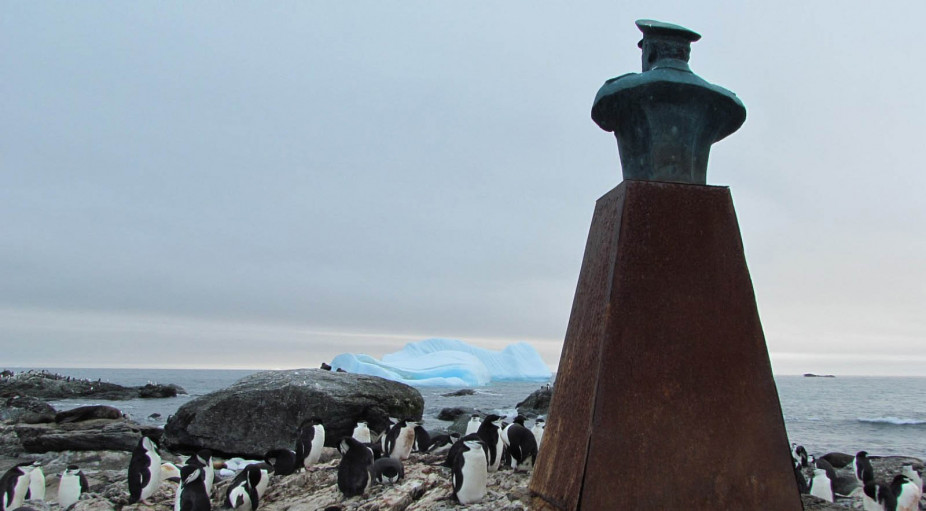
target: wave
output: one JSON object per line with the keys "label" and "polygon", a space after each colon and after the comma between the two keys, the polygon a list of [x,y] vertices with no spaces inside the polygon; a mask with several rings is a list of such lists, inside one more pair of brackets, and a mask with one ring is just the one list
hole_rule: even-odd
{"label": "wave", "polygon": [[892,417],[863,418],[857,418],[859,422],[875,424],[905,425],[922,425],[926,424],[926,420],[904,418]]}

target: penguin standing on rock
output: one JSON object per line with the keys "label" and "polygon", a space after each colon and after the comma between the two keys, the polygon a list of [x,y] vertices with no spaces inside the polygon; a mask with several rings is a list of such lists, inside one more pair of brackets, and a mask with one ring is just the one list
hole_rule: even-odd
{"label": "penguin standing on rock", "polygon": [[386,449],[384,452],[390,457],[395,459],[404,460],[409,457],[415,441],[415,429],[418,424],[410,420],[402,420],[391,428],[386,439]]}
{"label": "penguin standing on rock", "polygon": [[865,451],[859,451],[852,463],[852,470],[857,480],[861,485],[865,485],[874,479],[874,471]]}
{"label": "penguin standing on rock", "polygon": [[23,463],[9,469],[0,479],[0,511],[11,511],[22,506],[29,489],[30,479],[27,467],[32,463]]}
{"label": "penguin standing on rock", "polygon": [[467,440],[465,436],[461,443],[461,448],[456,454],[452,462],[452,474],[453,494],[461,504],[468,505],[481,501],[487,493],[488,466],[486,453],[482,440],[475,439]]}
{"label": "penguin standing on rock", "polygon": [[535,420],[534,425],[531,430],[534,435],[537,445],[539,451],[542,439],[544,433],[545,425],[544,419],[540,418]]}
{"label": "penguin standing on rock", "polygon": [[511,460],[511,468],[517,471],[523,471],[530,470],[536,461],[538,450],[536,440],[532,432],[521,424],[516,422],[506,428],[506,436],[508,440],[508,453]]}
{"label": "penguin standing on rock", "polygon": [[424,427],[419,424],[414,427],[415,437],[412,452],[426,452],[430,446],[431,440],[430,435]]}
{"label": "penguin standing on rock", "polygon": [[174,511],[211,511],[211,502],[206,492],[205,481],[205,471],[203,467],[195,464],[188,464],[181,469],[181,483],[176,493]]}
{"label": "penguin standing on rock", "polygon": [[373,464],[373,450],[351,437],[344,437],[337,448],[343,456],[338,466],[338,475],[337,480],[338,488],[346,498],[363,495],[370,487],[372,480],[370,470]]}
{"label": "penguin standing on rock", "polygon": [[916,483],[903,474],[896,475],[891,484],[891,489],[897,499],[897,511],[918,511],[918,506],[922,491],[921,487],[917,487]]}
{"label": "penguin standing on rock", "polygon": [[501,461],[504,444],[500,434],[500,425],[501,417],[494,414],[489,414],[479,427],[476,433],[484,443],[488,454],[488,471],[493,472],[497,471]]}
{"label": "penguin standing on rock", "polygon": [[863,509],[866,511],[897,511],[897,499],[890,487],[882,483],[877,482],[872,479],[864,485],[863,492]]}
{"label": "penguin standing on rock", "polygon": [[202,468],[204,472],[204,476],[203,480],[207,496],[211,497],[215,475],[212,452],[208,449],[203,449],[190,458],[186,463]]}
{"label": "penguin standing on rock", "polygon": [[250,464],[236,476],[228,487],[224,504],[224,507],[233,509],[237,511],[255,511],[258,507],[260,495],[257,489],[263,476],[259,464]]}
{"label": "penguin standing on rock", "polygon": [[320,458],[325,442],[325,429],[319,417],[312,417],[301,425],[297,432],[296,449],[296,461],[299,466],[307,470],[312,466],[316,464]]}
{"label": "penguin standing on rock", "polygon": [[77,465],[69,465],[60,477],[58,489],[58,502],[61,509],[65,509],[78,501],[81,494],[89,491],[89,484],[84,474]]}
{"label": "penguin standing on rock", "polygon": [[160,485],[161,465],[161,458],[158,452],[156,444],[148,437],[142,437],[133,451],[128,470],[129,503],[132,504],[141,501],[147,504],[147,499],[152,496]]}

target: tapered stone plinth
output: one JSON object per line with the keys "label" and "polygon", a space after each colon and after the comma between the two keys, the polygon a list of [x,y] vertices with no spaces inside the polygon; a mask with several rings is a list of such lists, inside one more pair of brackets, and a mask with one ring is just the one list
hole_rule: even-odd
{"label": "tapered stone plinth", "polygon": [[535,509],[584,510],[801,510],[802,506],[790,461],[789,446],[730,192],[722,187],[626,180],[597,202],[562,354],[543,444],[530,486]]}

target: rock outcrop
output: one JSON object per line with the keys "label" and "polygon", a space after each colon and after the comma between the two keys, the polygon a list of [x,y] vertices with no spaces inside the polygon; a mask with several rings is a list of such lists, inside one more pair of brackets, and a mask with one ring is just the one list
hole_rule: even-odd
{"label": "rock outcrop", "polygon": [[127,400],[139,398],[154,398],[173,397],[187,392],[181,387],[173,384],[148,384],[138,387],[128,387],[107,382],[67,377],[45,371],[28,371],[20,373],[12,373],[0,379],[0,397],[25,396],[42,399],[66,399],[90,397],[109,400]]}
{"label": "rock outcrop", "polygon": [[30,453],[42,453],[52,451],[92,451],[99,450],[132,451],[142,436],[148,436],[158,439],[163,431],[159,427],[142,425],[121,417],[120,419],[92,419],[74,422],[29,424],[21,423],[10,426],[15,434],[16,439],[24,451]]}
{"label": "rock outcrop", "polygon": [[519,413],[526,416],[531,417],[548,413],[553,393],[553,387],[549,385],[545,386],[533,392],[524,400],[518,403],[516,407]]}
{"label": "rock outcrop", "polygon": [[7,399],[0,408],[0,420],[5,420],[13,422],[39,423],[44,422],[53,422],[57,411],[50,405],[40,399],[31,397],[14,396]]}
{"label": "rock outcrop", "polygon": [[223,455],[259,458],[272,448],[293,448],[298,427],[306,420],[318,416],[326,427],[326,445],[334,447],[340,438],[351,434],[357,421],[365,420],[374,431],[383,431],[390,417],[421,419],[425,402],[420,393],[410,386],[373,376],[325,371],[321,369],[298,369],[282,371],[266,371],[249,375],[229,387],[192,400],[182,405],[166,424],[164,442],[166,447],[177,452],[191,452],[205,447]]}

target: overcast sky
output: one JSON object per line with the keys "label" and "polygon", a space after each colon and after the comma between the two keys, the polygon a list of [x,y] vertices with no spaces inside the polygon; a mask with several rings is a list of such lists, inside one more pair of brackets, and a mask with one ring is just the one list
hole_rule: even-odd
{"label": "overcast sky", "polygon": [[589,119],[592,100],[605,79],[640,69],[638,17],[680,23],[704,36],[692,48],[691,68],[700,76],[737,93],[748,109],[744,127],[712,148],[707,182],[731,187],[773,366],[778,373],[820,372],[926,376],[926,235],[926,168],[923,163],[926,128],[922,29],[926,3],[821,2],[791,1],[708,6],[694,2],[291,2],[3,2],[0,26],[0,335],[3,366],[311,368],[341,352],[387,353],[426,337],[451,337],[494,349],[521,340],[532,343],[553,368],[558,361],[595,200],[621,181],[616,142]]}

